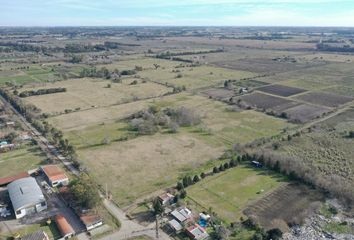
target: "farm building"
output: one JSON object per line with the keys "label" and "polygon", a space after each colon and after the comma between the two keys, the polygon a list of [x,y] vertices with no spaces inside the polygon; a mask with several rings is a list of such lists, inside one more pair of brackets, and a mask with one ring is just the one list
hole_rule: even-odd
{"label": "farm building", "polygon": [[183,208],[179,210],[175,210],[171,212],[171,215],[180,223],[182,223],[192,218],[192,212],[187,208]]}
{"label": "farm building", "polygon": [[186,232],[189,237],[194,240],[202,240],[207,239],[209,235],[208,234],[205,229],[200,226],[197,224],[191,226],[186,229]]}
{"label": "farm building", "polygon": [[183,228],[183,227],[177,220],[173,219],[168,222],[170,227],[171,227],[174,232],[179,233]]}
{"label": "farm building", "polygon": [[21,236],[21,240],[49,240],[49,237],[48,236],[44,231],[40,230],[39,231],[26,235],[22,237]]}
{"label": "farm building", "polygon": [[102,225],[103,225],[103,223],[102,218],[98,215],[94,213],[85,213],[87,214],[82,214],[80,215],[80,219],[85,226],[87,231],[89,231],[93,229]]}
{"label": "farm building", "polygon": [[0,179],[0,186],[4,186],[7,185],[12,182],[19,179],[29,177],[31,176],[26,172],[22,172],[15,175],[1,178]]}
{"label": "farm building", "polygon": [[8,190],[11,202],[17,219],[33,213],[40,212],[47,209],[47,204],[44,196],[42,192],[35,179],[31,177],[23,178],[14,181],[8,185]]}
{"label": "farm building", "polygon": [[64,216],[62,215],[56,215],[55,217],[55,221],[59,230],[61,234],[63,239],[67,239],[71,237],[75,234],[75,232],[72,227],[68,222]]}
{"label": "farm building", "polygon": [[68,185],[69,181],[68,177],[66,175],[62,169],[55,165],[49,165],[45,166],[42,166],[41,169],[45,175],[49,183],[52,187]]}
{"label": "farm building", "polygon": [[159,196],[158,197],[158,198],[162,205],[164,205],[168,204],[172,202],[174,198],[174,195],[173,195],[169,193],[164,193]]}

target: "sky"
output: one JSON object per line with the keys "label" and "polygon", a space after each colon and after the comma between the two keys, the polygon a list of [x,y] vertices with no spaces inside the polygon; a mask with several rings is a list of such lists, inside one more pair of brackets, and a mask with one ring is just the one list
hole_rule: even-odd
{"label": "sky", "polygon": [[0,0],[0,26],[350,26],[354,27],[354,0]]}

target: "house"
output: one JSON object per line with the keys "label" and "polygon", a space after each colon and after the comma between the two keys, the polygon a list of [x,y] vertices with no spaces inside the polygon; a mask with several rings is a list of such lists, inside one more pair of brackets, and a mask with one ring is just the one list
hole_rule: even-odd
{"label": "house", "polygon": [[183,208],[179,210],[175,210],[171,212],[171,215],[180,223],[182,223],[192,218],[192,212],[187,208]]}
{"label": "house", "polygon": [[93,229],[102,225],[103,225],[103,221],[101,217],[97,214],[92,212],[88,212],[90,213],[81,214],[80,217],[81,222],[85,225],[87,231],[89,231]]}
{"label": "house", "polygon": [[55,221],[63,239],[68,239],[74,236],[75,232],[72,227],[68,222],[64,216],[62,215],[56,215],[55,217]]}
{"label": "house", "polygon": [[14,144],[0,144],[0,152],[6,152],[11,150],[15,148],[17,146]]}
{"label": "house", "polygon": [[23,178],[14,181],[9,184],[8,187],[9,196],[17,219],[24,217],[24,216],[43,211],[43,210],[47,209],[47,205],[46,200],[40,188],[35,179],[31,177]]}
{"label": "house", "polygon": [[174,195],[173,195],[169,193],[164,193],[160,195],[159,194],[158,198],[162,205],[166,205],[172,203],[174,198]]}
{"label": "house", "polygon": [[47,179],[49,184],[53,187],[59,186],[63,186],[68,185],[69,181],[68,177],[66,175],[62,169],[55,165],[48,165],[46,166],[42,166],[41,169],[45,175]]}
{"label": "house", "polygon": [[22,240],[49,240],[49,238],[47,234],[42,230],[39,230],[39,231],[26,235],[20,238]]}
{"label": "house", "polygon": [[183,228],[183,227],[177,220],[173,219],[168,222],[168,223],[170,227],[171,227],[174,232],[179,233]]}
{"label": "house", "polygon": [[198,225],[199,224],[194,224],[186,229],[186,234],[193,240],[203,240],[208,238],[209,236],[205,229]]}
{"label": "house", "polygon": [[4,186],[7,185],[12,182],[19,179],[29,177],[31,176],[27,173],[29,172],[21,172],[15,175],[1,178],[0,179],[0,186]]}

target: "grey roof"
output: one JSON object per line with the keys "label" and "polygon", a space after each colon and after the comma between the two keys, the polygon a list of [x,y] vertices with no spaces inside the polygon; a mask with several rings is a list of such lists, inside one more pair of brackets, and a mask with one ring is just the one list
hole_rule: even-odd
{"label": "grey roof", "polygon": [[176,231],[178,232],[179,231],[183,229],[183,227],[179,222],[174,219],[170,221],[169,220],[169,225]]}
{"label": "grey roof", "polygon": [[28,178],[23,178],[15,181],[9,184],[8,186],[8,190],[9,194],[13,207],[15,211],[31,206],[38,204],[46,200],[42,192],[35,179],[31,177],[26,177]]}
{"label": "grey roof", "polygon": [[177,210],[173,210],[175,211],[171,212],[171,215],[176,218],[179,222],[184,222],[187,218],[178,211]]}
{"label": "grey roof", "polygon": [[44,231],[40,230],[39,231],[32,233],[21,238],[21,240],[45,240],[49,239],[47,235]]}

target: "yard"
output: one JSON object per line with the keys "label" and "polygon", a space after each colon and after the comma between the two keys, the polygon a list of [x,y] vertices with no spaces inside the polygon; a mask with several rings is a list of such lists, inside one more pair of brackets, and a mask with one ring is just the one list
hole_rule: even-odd
{"label": "yard", "polygon": [[211,209],[223,220],[228,223],[239,221],[241,216],[243,216],[242,212],[246,206],[254,201],[263,197],[273,190],[285,183],[286,179],[280,175],[261,169],[256,169],[246,165],[242,165],[235,168],[230,169],[226,171],[207,178],[192,186],[186,189],[190,203],[200,210],[207,210]]}
{"label": "yard", "polygon": [[26,145],[18,149],[14,150],[4,153],[0,153],[0,177],[4,177],[13,175],[22,171],[27,171],[36,168],[43,163],[46,159],[46,157],[37,146]]}

